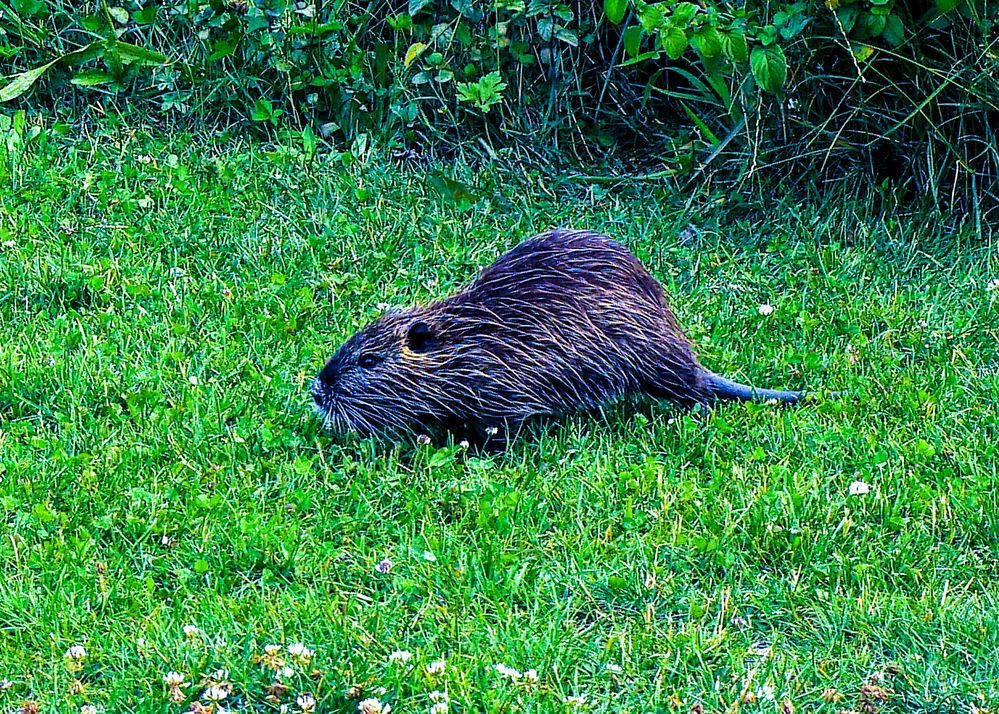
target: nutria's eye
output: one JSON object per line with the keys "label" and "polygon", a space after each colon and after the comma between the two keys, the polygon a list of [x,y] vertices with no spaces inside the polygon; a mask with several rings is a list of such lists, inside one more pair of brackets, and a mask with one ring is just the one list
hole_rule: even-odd
{"label": "nutria's eye", "polygon": [[429,325],[424,322],[415,322],[409,329],[406,336],[407,347],[414,352],[424,352],[430,349],[434,341],[434,335]]}
{"label": "nutria's eye", "polygon": [[367,353],[360,356],[357,363],[359,367],[367,369],[376,366],[382,360],[376,355],[371,353]]}

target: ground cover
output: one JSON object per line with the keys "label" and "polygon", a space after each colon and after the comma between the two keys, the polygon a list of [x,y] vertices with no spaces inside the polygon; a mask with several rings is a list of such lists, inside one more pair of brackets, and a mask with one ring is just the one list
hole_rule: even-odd
{"label": "ground cover", "polygon": [[[180,137],[153,138],[120,127],[90,136],[46,139],[7,156],[0,206],[0,676],[0,711],[34,700],[46,711],[181,711],[225,675],[223,709],[308,710],[347,712],[372,697],[400,712],[437,710],[480,711],[795,711],[961,712],[999,705],[997,417],[999,294],[995,239],[977,227],[906,215],[887,198],[864,200],[777,191],[766,207],[716,195],[672,196],[652,186],[562,184],[523,172],[448,166],[479,198],[472,206],[442,197],[426,169],[364,154],[351,160],[325,153],[307,164],[293,151]],[[677,312],[711,369],[763,385],[846,389],[851,397],[788,410],[751,405],[725,406],[702,424],[658,404],[536,428],[502,457],[477,457],[453,444],[340,440],[323,433],[310,411],[306,386],[334,345],[385,306],[442,297],[515,242],[557,224],[610,232],[633,248],[673,294]],[[184,676],[174,693],[163,678],[172,671]]]}

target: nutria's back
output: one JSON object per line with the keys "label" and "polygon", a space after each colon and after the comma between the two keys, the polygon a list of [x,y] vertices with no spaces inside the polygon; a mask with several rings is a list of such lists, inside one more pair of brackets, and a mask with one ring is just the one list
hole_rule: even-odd
{"label": "nutria's back", "polygon": [[700,366],[691,345],[669,309],[662,287],[627,249],[607,236],[587,231],[555,230],[522,242],[484,270],[471,285],[441,302],[384,315],[347,341],[328,362],[313,384],[313,396],[321,413],[334,426],[368,433],[382,428],[466,424],[483,433],[518,425],[526,418],[541,414],[555,415],[598,406],[631,392],[669,399],[685,407],[709,403],[711,397],[797,399],[797,393],[761,391],[739,393],[750,388],[717,377]]}

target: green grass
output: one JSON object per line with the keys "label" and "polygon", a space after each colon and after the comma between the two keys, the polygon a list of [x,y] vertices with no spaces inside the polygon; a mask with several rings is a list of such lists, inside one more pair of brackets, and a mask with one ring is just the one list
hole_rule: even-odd
{"label": "green grass", "polygon": [[[286,702],[313,691],[323,712],[353,712],[352,686],[402,712],[428,712],[432,690],[447,690],[453,712],[559,712],[567,695],[583,696],[593,712],[773,712],[786,699],[800,712],[858,708],[861,685],[884,671],[885,712],[959,712],[999,704],[999,485],[997,439],[999,293],[985,288],[999,273],[994,238],[892,209],[889,202],[830,198],[812,205],[778,191],[765,207],[668,195],[651,186],[590,188],[489,169],[453,168],[481,197],[469,210],[430,191],[421,169],[323,156],[307,166],[292,153],[181,138],[155,140],[121,129],[89,138],[44,138],[5,159],[0,211],[0,677],[14,684],[0,693],[0,712],[36,700],[45,711],[73,711],[90,702],[109,712],[187,710],[167,701],[166,672],[185,673],[193,698],[205,673],[228,668],[234,709],[277,711],[263,699],[273,676],[257,659],[266,644],[302,642],[317,650],[313,662],[287,678]],[[788,410],[753,405],[723,406],[702,424],[657,404],[537,427],[502,456],[475,457],[454,446],[338,439],[322,432],[311,411],[306,385],[337,343],[378,312],[378,303],[403,304],[443,296],[523,237],[561,223],[603,230],[628,243],[664,283],[709,368],[762,385],[846,389],[851,397]],[[492,668],[497,663],[539,672],[536,685],[513,685]],[[75,643],[89,652],[78,676],[63,655]],[[412,651],[411,669],[387,661],[396,649]],[[868,495],[848,495],[855,479],[872,485]],[[429,676],[424,666],[443,657],[444,674]],[[762,690],[758,703],[739,703],[745,690]],[[395,564],[387,575],[374,568],[385,557]]]}

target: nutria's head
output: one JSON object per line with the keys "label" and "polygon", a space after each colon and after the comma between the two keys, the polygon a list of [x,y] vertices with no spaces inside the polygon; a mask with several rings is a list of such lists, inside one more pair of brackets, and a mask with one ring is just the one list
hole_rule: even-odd
{"label": "nutria's head", "polygon": [[438,369],[453,360],[433,310],[414,308],[406,311],[394,311],[384,315],[347,340],[328,361],[313,382],[311,392],[317,408],[327,425],[339,431],[352,431],[369,434],[389,429],[408,427],[446,411]]}

